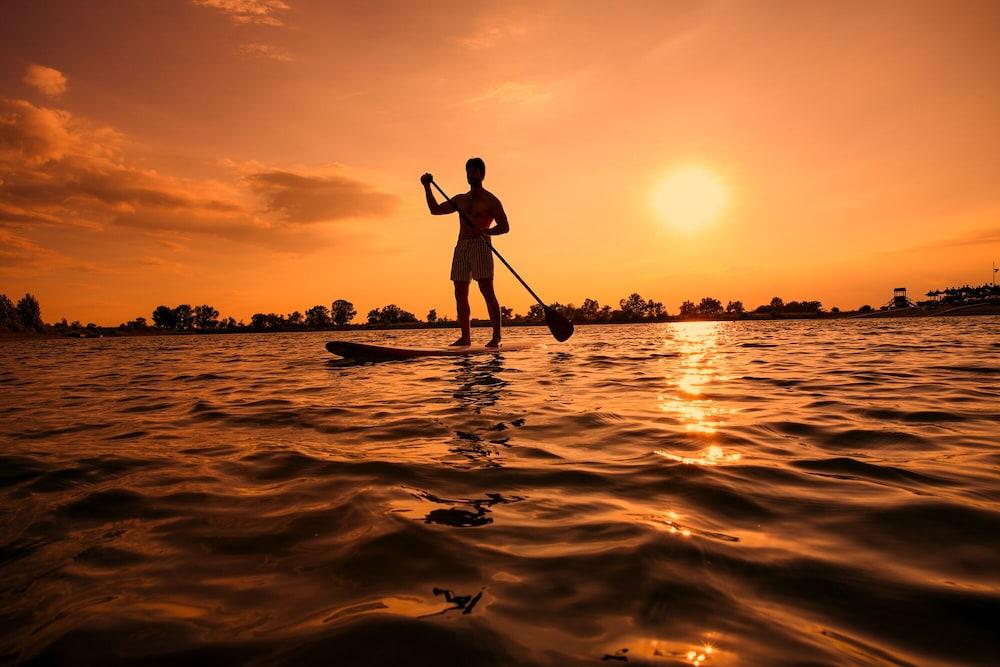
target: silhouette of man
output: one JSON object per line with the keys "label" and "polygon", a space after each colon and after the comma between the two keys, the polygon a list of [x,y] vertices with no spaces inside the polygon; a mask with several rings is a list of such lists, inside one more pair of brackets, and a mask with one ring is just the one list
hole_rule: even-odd
{"label": "silhouette of man", "polygon": [[484,298],[493,328],[493,336],[486,347],[499,347],[501,340],[501,311],[493,286],[494,271],[490,237],[509,232],[509,223],[499,199],[481,186],[485,175],[485,163],[480,157],[469,158],[466,164],[466,174],[470,189],[468,193],[458,195],[440,204],[436,200],[430,186],[433,178],[430,173],[423,174],[420,180],[424,187],[428,207],[432,215],[442,215],[460,211],[472,226],[460,219],[458,240],[454,252],[450,279],[454,282],[458,318],[462,335],[451,346],[466,346],[471,344],[470,323],[469,287],[471,279],[475,279]]}

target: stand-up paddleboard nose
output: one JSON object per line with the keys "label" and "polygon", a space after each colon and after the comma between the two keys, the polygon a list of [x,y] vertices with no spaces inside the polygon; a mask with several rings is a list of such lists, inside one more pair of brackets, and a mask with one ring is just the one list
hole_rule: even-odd
{"label": "stand-up paddleboard nose", "polygon": [[344,358],[362,361],[386,361],[438,356],[461,356],[477,354],[504,353],[533,347],[533,343],[522,341],[516,341],[508,343],[502,343],[500,347],[488,347],[484,345],[475,345],[456,347],[418,348],[394,347],[366,344],[344,341],[329,341],[325,346],[328,351]]}

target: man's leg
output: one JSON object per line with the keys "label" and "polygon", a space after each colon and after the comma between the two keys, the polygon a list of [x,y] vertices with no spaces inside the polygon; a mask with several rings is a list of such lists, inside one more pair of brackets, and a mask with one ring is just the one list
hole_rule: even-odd
{"label": "man's leg", "polygon": [[499,346],[501,339],[501,312],[499,303],[495,294],[492,279],[482,279],[477,281],[481,292],[486,303],[493,329],[493,338],[487,343],[487,347],[494,347]]}
{"label": "man's leg", "polygon": [[470,284],[469,281],[459,281],[454,281],[457,312],[457,316],[461,329],[461,337],[451,345],[456,346],[471,345],[470,322],[471,310],[468,297]]}

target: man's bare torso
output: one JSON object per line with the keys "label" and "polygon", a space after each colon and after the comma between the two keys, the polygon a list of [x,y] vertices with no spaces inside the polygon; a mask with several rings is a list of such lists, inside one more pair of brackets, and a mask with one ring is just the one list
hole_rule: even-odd
{"label": "man's bare torso", "polygon": [[479,189],[454,197],[452,200],[456,207],[472,222],[476,229],[472,229],[466,224],[460,220],[459,239],[473,239],[481,237],[480,231],[487,230],[496,218],[496,213],[500,205],[498,198],[485,189]]}

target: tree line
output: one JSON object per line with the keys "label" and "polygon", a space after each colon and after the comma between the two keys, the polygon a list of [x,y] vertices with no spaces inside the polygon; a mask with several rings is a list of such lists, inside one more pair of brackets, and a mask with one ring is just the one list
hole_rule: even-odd
{"label": "tree line", "polygon": [[[351,326],[387,326],[426,323],[432,326],[452,326],[454,320],[438,315],[436,309],[431,309],[423,320],[394,303],[370,310],[363,321],[357,322],[358,313],[353,303],[344,299],[336,299],[328,306],[322,304],[284,314],[269,312],[254,313],[247,321],[221,316],[219,310],[208,304],[197,305],[181,304],[176,306],[158,305],[149,318],[139,317],[119,325],[121,331],[289,331]],[[841,311],[835,307],[826,312],[819,300],[786,301],[776,296],[766,303],[748,310],[740,300],[722,301],[713,297],[704,297],[697,302],[686,300],[679,304],[677,316],[671,315],[662,302],[645,298],[635,292],[617,301],[617,305],[601,304],[594,298],[585,298],[581,305],[554,303],[549,305],[576,323],[658,322],[672,320],[700,320],[837,316]],[[79,321],[68,323],[65,318],[53,325],[43,324],[39,302],[32,294],[26,294],[16,303],[0,293],[0,332],[42,332],[50,329],[60,333],[88,335],[105,329],[94,324],[81,325]],[[978,287],[948,288],[927,293],[945,303],[1000,297],[1000,288],[992,284]],[[545,321],[543,307],[536,302],[524,313],[514,313],[510,307],[500,307],[503,324],[537,324]],[[871,305],[862,305],[856,312],[872,312]]]}
{"label": "tree line", "polygon": [[45,326],[41,317],[41,309],[38,301],[31,293],[27,293],[15,303],[4,294],[0,294],[0,332],[11,333],[36,332],[42,332]]}

